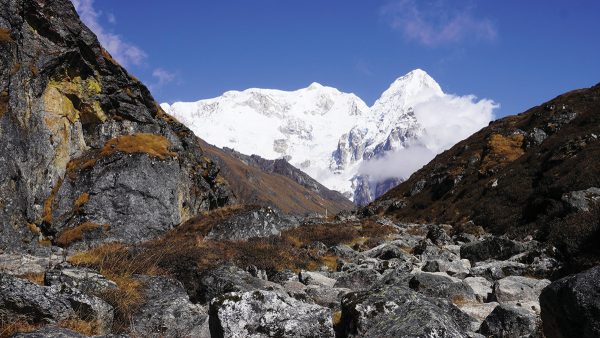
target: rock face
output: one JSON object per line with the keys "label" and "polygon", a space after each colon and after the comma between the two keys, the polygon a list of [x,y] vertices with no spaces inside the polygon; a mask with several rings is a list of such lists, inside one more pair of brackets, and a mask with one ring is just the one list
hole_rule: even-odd
{"label": "rock face", "polygon": [[331,315],[328,309],[320,306],[303,303],[292,298],[285,297],[279,294],[267,291],[254,291],[243,293],[229,293],[213,300],[210,305],[210,329],[212,337],[298,337],[311,338],[334,337]]}
{"label": "rock face", "polygon": [[81,293],[79,290],[70,288],[50,287],[41,286],[22,279],[0,274],[0,318],[4,323],[25,318],[33,322],[44,323],[54,323],[64,320],[73,319],[92,320],[96,322],[100,333],[108,333],[111,327],[113,319],[113,308],[101,299]]}
{"label": "rock face", "polygon": [[204,210],[228,203],[234,199],[224,180],[218,178],[218,168],[204,154],[192,132],[163,112],[143,85],[128,74],[99,44],[94,34],[80,22],[72,4],[66,0],[46,2],[15,0],[1,0],[0,5],[0,29],[3,33],[0,42],[0,173],[0,246],[16,250],[34,246],[38,240],[52,239],[56,244],[67,246],[78,241],[93,242],[101,240],[141,241],[160,234]]}
{"label": "rock face", "polygon": [[600,288],[599,284],[600,278],[600,267],[596,267],[584,272],[555,281],[543,290],[540,297],[541,313],[545,335],[549,338],[584,337],[588,338],[600,336]]}
{"label": "rock face", "polygon": [[499,305],[494,309],[481,325],[479,332],[487,337],[496,337],[500,338],[517,337],[541,337],[539,334],[539,322],[534,313],[516,305]]}
{"label": "rock face", "polygon": [[[597,122],[600,110],[600,83],[590,88],[571,91],[520,114],[499,119],[438,156],[408,179],[374,202],[369,208],[406,221],[426,221],[436,223],[461,224],[469,220],[495,234],[506,234],[515,238],[524,238],[531,235],[541,242],[549,242],[558,248],[567,260],[566,271],[580,271],[599,264],[600,252],[597,245],[599,239],[598,192],[600,185],[600,162],[596,160],[600,143],[600,126]],[[402,208],[388,208],[395,203]]]}

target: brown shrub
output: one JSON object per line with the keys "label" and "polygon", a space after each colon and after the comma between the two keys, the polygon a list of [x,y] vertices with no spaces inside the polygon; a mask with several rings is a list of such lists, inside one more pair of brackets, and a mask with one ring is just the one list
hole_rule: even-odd
{"label": "brown shrub", "polygon": [[64,179],[59,179],[59,180],[56,185],[55,185],[51,191],[50,195],[48,197],[44,202],[43,216],[43,220],[48,223],[51,223],[53,218],[52,211],[52,209],[55,197],[62,184],[63,180]]}
{"label": "brown shrub", "polygon": [[42,325],[38,324],[32,324],[27,321],[23,319],[15,320],[8,320],[0,317],[0,338],[8,338],[12,336],[17,333],[25,333],[32,332],[38,329]]}
{"label": "brown shrub", "polygon": [[138,133],[140,134],[127,135],[123,135],[112,139],[106,142],[101,152],[101,156],[108,156],[116,152],[133,153],[145,153],[163,160],[168,157],[177,157],[176,153],[169,150],[171,145],[167,138],[161,135],[145,133]]}
{"label": "brown shrub", "polygon": [[74,242],[82,240],[84,237],[85,232],[91,231],[99,228],[103,226],[101,226],[92,222],[85,222],[73,228],[66,229],[59,234],[56,240],[56,242],[59,246],[66,247]]}
{"label": "brown shrub", "polygon": [[76,332],[81,334],[87,336],[97,335],[101,333],[100,330],[100,324],[96,321],[90,321],[79,319],[66,319],[68,320],[63,320],[57,323],[58,327],[69,329]]}
{"label": "brown shrub", "polygon": [[41,272],[42,273],[27,273],[23,275],[18,276],[18,278],[24,279],[36,284],[40,285],[44,285],[44,281],[45,273]]}

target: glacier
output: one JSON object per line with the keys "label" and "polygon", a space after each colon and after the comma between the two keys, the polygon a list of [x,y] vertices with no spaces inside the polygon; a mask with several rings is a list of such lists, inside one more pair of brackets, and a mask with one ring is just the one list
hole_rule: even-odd
{"label": "glacier", "polygon": [[241,91],[229,91],[218,97],[191,102],[161,103],[163,110],[190,128],[197,136],[219,147],[227,147],[248,155],[255,154],[267,159],[283,158],[330,189],[339,191],[359,205],[366,204],[406,178],[435,155],[487,125],[493,117],[493,110],[499,105],[488,99],[477,100],[474,96],[457,96],[444,93],[438,83],[423,70],[416,69],[394,81],[370,108],[359,96],[316,83],[294,91],[252,88]]}

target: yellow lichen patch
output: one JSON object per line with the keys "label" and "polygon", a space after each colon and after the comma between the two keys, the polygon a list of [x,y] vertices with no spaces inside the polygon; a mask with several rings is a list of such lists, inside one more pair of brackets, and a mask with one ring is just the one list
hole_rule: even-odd
{"label": "yellow lichen patch", "polygon": [[36,235],[40,235],[41,234],[41,230],[36,224],[30,223],[28,225],[28,229],[34,234]]}
{"label": "yellow lichen patch", "polygon": [[342,315],[342,313],[341,311],[337,311],[333,313],[332,318],[332,323],[334,327],[340,324]]}
{"label": "yellow lichen patch", "polygon": [[13,42],[13,40],[11,36],[10,35],[10,30],[5,28],[0,28],[0,43],[6,43]]}
{"label": "yellow lichen patch", "polygon": [[60,233],[56,239],[56,243],[60,246],[65,247],[77,241],[82,240],[85,232],[100,228],[101,226],[92,222],[85,222],[73,228],[67,229]]}
{"label": "yellow lichen patch", "polygon": [[81,207],[86,203],[89,201],[89,194],[85,192],[84,192],[75,200],[74,205],[74,210],[75,212],[79,212]]}
{"label": "yellow lichen patch", "polygon": [[51,223],[53,218],[52,213],[52,206],[54,202],[55,197],[62,184],[63,180],[61,179],[60,179],[51,191],[51,192],[47,199],[44,201],[43,220],[48,223]]}
{"label": "yellow lichen patch", "polygon": [[116,152],[131,153],[145,153],[149,155],[163,160],[169,157],[177,157],[176,153],[169,150],[171,144],[166,137],[160,135],[145,133],[138,133],[140,134],[124,135],[107,141],[101,152],[101,156],[108,156]]}
{"label": "yellow lichen patch", "polygon": [[489,139],[487,144],[486,153],[482,163],[480,171],[484,173],[494,169],[498,166],[501,166],[514,161],[522,156],[525,152],[523,148],[524,136],[518,132],[509,136],[504,136],[500,134],[492,134]]}

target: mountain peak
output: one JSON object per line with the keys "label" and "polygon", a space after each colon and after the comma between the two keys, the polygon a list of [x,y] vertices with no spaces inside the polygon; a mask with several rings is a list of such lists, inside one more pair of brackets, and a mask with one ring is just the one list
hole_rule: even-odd
{"label": "mountain peak", "polygon": [[324,86],[317,82],[313,82],[306,88],[309,89],[320,89],[324,87]]}
{"label": "mountain peak", "polygon": [[428,73],[421,69],[416,69],[396,79],[390,86],[386,92],[402,93],[405,95],[413,95],[420,91],[429,89],[438,95],[443,93],[439,85]]}

